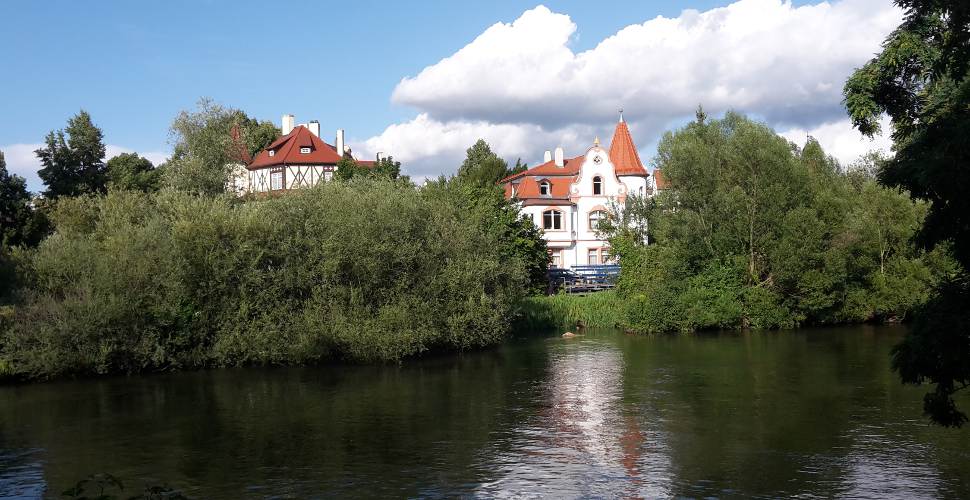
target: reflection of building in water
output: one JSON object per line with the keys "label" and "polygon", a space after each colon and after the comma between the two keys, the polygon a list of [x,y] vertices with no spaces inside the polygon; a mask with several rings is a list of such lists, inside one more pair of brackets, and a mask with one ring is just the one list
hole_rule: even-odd
{"label": "reflection of building in water", "polygon": [[578,341],[560,342],[550,348],[550,370],[541,393],[540,411],[537,419],[523,424],[506,455],[498,458],[500,473],[495,481],[482,485],[483,492],[489,495],[522,496],[555,494],[559,496],[669,496],[666,479],[661,487],[650,475],[659,469],[666,471],[669,461],[659,443],[651,443],[648,438],[651,434],[642,430],[638,415],[625,410],[623,402],[623,355],[615,346],[591,337]]}

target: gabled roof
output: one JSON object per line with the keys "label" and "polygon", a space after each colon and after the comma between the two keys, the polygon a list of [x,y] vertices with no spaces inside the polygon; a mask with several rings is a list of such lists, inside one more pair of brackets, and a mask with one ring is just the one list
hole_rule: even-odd
{"label": "gabled roof", "polygon": [[626,123],[621,118],[615,129],[609,152],[609,158],[615,169],[616,176],[629,175],[638,175],[647,176],[648,174],[641,161]]}
{"label": "gabled roof", "polygon": [[563,167],[556,166],[554,160],[549,161],[527,170],[507,177],[499,181],[499,183],[504,183],[525,177],[534,176],[574,176],[578,174],[585,156],[581,155],[574,158],[565,159]]}
{"label": "gabled roof", "polygon": [[[253,161],[248,166],[249,170],[273,166],[286,165],[306,164],[319,165],[323,164],[332,165],[338,163],[342,157],[337,152],[335,147],[324,142],[302,125],[296,127],[288,134],[277,139],[265,149],[259,152]],[[305,154],[301,153],[300,148],[310,147],[310,153]],[[270,150],[276,151],[273,156],[268,155]]]}

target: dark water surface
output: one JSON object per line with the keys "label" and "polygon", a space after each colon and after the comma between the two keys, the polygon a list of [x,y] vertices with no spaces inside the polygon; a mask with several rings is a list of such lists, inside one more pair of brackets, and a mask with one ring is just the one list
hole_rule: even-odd
{"label": "dark water surface", "polygon": [[166,483],[196,498],[429,496],[541,497],[612,496],[933,498],[970,496],[970,429],[955,431],[932,427],[921,417],[921,388],[903,387],[889,368],[889,350],[904,332],[896,327],[856,327],[788,332],[645,338],[605,331],[574,339],[544,338],[515,341],[492,351],[408,362],[401,366],[228,370],[0,387],[0,497],[55,497],[79,479],[96,472],[108,472],[125,481],[131,495],[144,483]]}

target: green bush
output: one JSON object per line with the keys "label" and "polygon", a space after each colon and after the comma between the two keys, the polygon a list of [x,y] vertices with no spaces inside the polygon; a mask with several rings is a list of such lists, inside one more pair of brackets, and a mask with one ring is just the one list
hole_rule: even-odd
{"label": "green bush", "polygon": [[3,349],[3,359],[21,377],[46,377],[69,373],[131,372],[186,367],[302,363],[333,359],[360,361],[394,361],[430,349],[464,349],[496,343],[505,337],[513,308],[527,288],[526,268],[494,230],[484,227],[481,214],[471,215],[436,190],[420,191],[400,182],[357,181],[349,183],[330,183],[282,197],[244,203],[227,197],[194,196],[167,190],[155,194],[115,191],[105,197],[68,200],[55,213],[56,232],[29,256],[23,305],[18,306]]}

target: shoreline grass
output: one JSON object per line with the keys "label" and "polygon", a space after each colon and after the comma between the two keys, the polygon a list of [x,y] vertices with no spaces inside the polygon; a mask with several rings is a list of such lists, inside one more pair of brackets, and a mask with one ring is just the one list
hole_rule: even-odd
{"label": "shoreline grass", "polygon": [[527,297],[521,301],[514,327],[515,332],[526,332],[536,330],[550,330],[558,328],[574,328],[578,326],[593,328],[613,328],[618,327],[623,316],[623,303],[612,290],[582,295],[561,293],[556,295]]}

